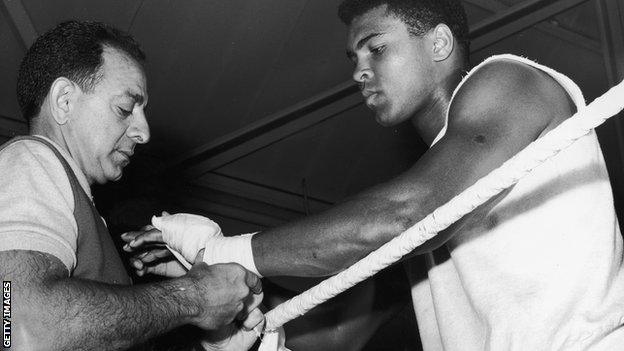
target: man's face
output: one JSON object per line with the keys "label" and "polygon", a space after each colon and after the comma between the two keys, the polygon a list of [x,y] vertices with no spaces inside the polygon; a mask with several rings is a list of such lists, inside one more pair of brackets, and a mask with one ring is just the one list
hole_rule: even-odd
{"label": "man's face", "polygon": [[70,152],[85,174],[90,184],[118,180],[122,175],[122,170],[130,161],[136,145],[148,142],[150,134],[144,110],[147,103],[146,78],[142,68],[133,60],[118,50],[105,47],[103,54],[104,63],[101,69],[102,78],[91,92],[79,91],[65,137]]}
{"label": "man's face", "polygon": [[399,19],[390,14],[386,14],[386,5],[376,8],[354,19],[349,27],[347,43],[347,54],[355,65],[353,78],[361,87],[367,106],[375,112],[376,119],[381,125],[388,126],[397,124],[411,118],[418,110],[422,108],[433,90],[433,79],[432,62],[426,48],[426,40],[409,34],[407,26]]}

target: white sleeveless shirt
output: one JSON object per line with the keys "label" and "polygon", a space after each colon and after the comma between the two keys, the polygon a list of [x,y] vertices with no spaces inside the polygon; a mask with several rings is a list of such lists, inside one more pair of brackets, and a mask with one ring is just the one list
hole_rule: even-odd
{"label": "white sleeveless shirt", "polygon": [[[405,263],[411,283],[414,308],[424,350],[615,350],[624,349],[624,277],[622,239],[614,209],[612,194],[603,156],[595,132],[592,131],[523,178],[501,198],[477,209],[452,227],[457,231],[443,249],[448,249],[450,256],[442,260],[426,253],[429,271],[423,274],[422,263],[413,258]],[[494,60],[515,60],[539,69],[548,74],[564,88],[578,109],[586,104],[578,86],[567,77],[547,67],[514,55],[492,56],[472,69],[456,89],[453,96],[477,69]],[[433,143],[445,134],[445,126]]]}

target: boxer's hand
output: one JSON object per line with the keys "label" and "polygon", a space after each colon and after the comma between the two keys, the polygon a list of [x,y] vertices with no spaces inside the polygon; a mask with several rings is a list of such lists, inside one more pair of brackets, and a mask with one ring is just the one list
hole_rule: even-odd
{"label": "boxer's hand", "polygon": [[206,330],[217,330],[231,323],[236,319],[240,320],[243,326],[250,329],[264,318],[257,308],[263,297],[261,281],[257,276],[237,264],[218,264],[210,266],[201,262],[194,265],[186,276],[193,281],[193,286],[198,289],[194,294],[200,314],[189,322]]}
{"label": "boxer's hand", "polygon": [[[152,225],[161,231],[160,237],[157,232],[142,239],[153,241],[161,240],[171,248],[179,253],[189,262],[193,263],[199,251],[206,247],[206,242],[212,238],[223,236],[221,229],[215,222],[205,217],[197,215],[181,213],[171,215],[165,214],[160,217],[153,216],[152,221]],[[137,241],[142,238],[136,238]]]}
{"label": "boxer's hand", "polygon": [[164,212],[161,217],[153,217],[152,222],[157,226],[150,225],[146,226],[139,231],[128,232],[121,235],[126,244],[123,249],[128,252],[141,252],[130,261],[137,271],[138,276],[147,273],[151,273],[169,276],[178,276],[186,271],[183,265],[170,260],[161,265],[163,259],[168,258],[169,254],[164,249],[164,245],[168,245],[172,249],[181,254],[184,259],[192,264],[200,251],[206,246],[206,242],[212,238],[223,236],[221,229],[214,221],[202,216],[181,213],[172,215]]}

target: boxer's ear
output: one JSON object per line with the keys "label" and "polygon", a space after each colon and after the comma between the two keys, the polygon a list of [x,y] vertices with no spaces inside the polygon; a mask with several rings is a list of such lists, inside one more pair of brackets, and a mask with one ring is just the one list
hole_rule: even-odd
{"label": "boxer's ear", "polygon": [[439,24],[431,30],[431,48],[433,57],[435,61],[442,61],[448,58],[451,54],[454,48],[455,39],[451,30],[446,24]]}
{"label": "boxer's ear", "polygon": [[75,105],[76,95],[80,90],[74,82],[64,77],[59,77],[51,85],[48,96],[51,113],[56,123],[60,125],[64,125],[70,119],[71,113]]}

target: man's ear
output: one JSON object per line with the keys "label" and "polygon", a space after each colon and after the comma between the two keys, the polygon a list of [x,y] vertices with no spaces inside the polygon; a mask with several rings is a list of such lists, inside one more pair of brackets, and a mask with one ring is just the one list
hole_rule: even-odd
{"label": "man's ear", "polygon": [[79,91],[79,88],[70,80],[64,77],[58,77],[52,84],[49,93],[49,102],[52,115],[57,124],[64,125],[69,120],[72,109],[74,106],[76,95]]}
{"label": "man's ear", "polygon": [[446,59],[450,56],[452,52],[454,47],[455,39],[451,30],[446,24],[438,24],[432,31],[432,51],[433,57],[435,61],[442,61]]}

